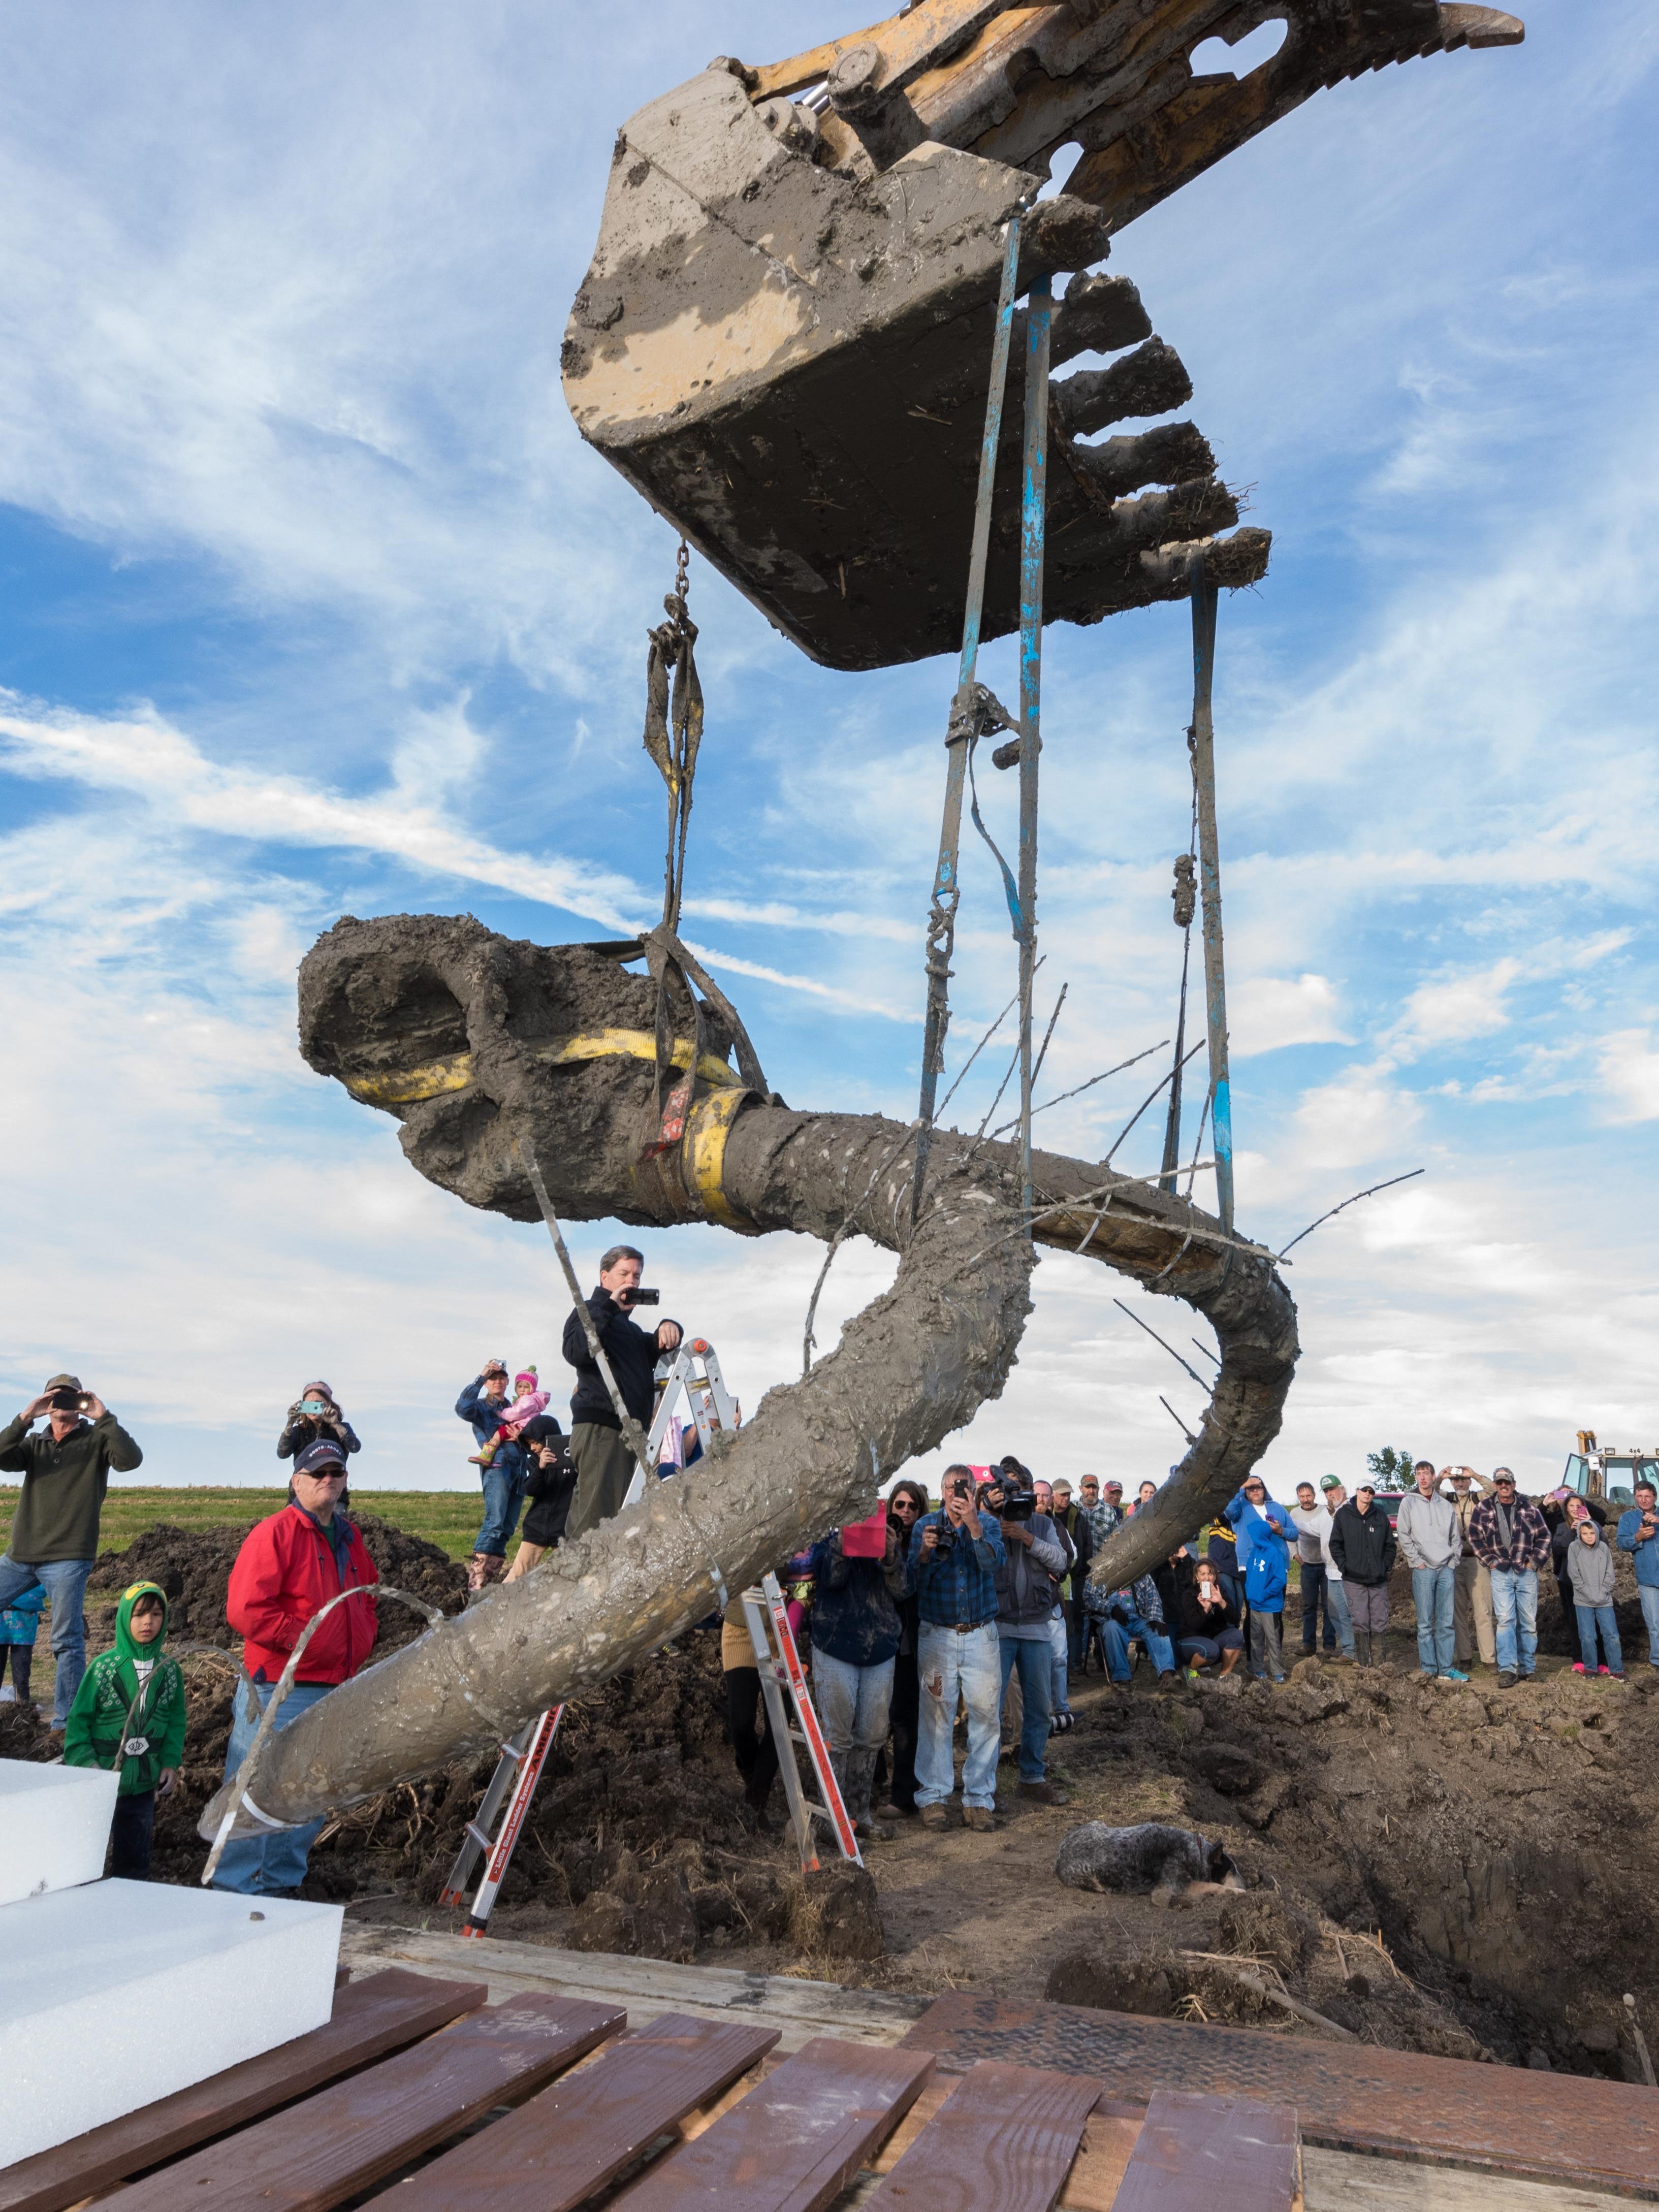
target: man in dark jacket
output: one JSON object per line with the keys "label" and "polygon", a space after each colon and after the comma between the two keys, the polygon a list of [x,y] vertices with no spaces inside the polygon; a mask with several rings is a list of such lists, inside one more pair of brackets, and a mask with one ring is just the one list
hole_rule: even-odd
{"label": "man in dark jacket", "polygon": [[1381,1662],[1382,1640],[1389,1623],[1388,1583],[1396,1553],[1396,1538],[1385,1510],[1375,1503],[1374,1486],[1367,1480],[1358,1485],[1353,1499],[1339,1508],[1333,1518],[1328,1547],[1342,1579],[1352,1622],[1358,1662],[1365,1668]]}
{"label": "man in dark jacket", "polygon": [[[224,1778],[232,1779],[252,1747],[260,1720],[306,1627],[331,1601],[348,1589],[374,1590],[379,1574],[357,1531],[337,1507],[346,1480],[344,1454],[331,1439],[310,1445],[295,1461],[288,1504],[249,1531],[231,1571],[227,1596],[228,1623],[245,1638],[243,1658],[249,1680],[238,1686]],[[305,1644],[291,1687],[272,1721],[277,1733],[359,1669],[371,1654],[378,1631],[377,1598],[368,1594],[333,1606]],[[304,1876],[309,1848],[323,1825],[321,1820],[227,1844],[215,1875],[214,1887],[245,1893],[294,1896]]]}
{"label": "man in dark jacket", "polygon": [[[592,1354],[580,1313],[573,1310],[564,1324],[562,1355],[578,1374],[571,1404],[570,1453],[577,1470],[576,1486],[566,1527],[566,1536],[577,1536],[621,1510],[635,1466],[605,1380]],[[635,1248],[618,1245],[603,1255],[598,1285],[587,1300],[587,1310],[629,1416],[648,1431],[653,1411],[654,1370],[658,1358],[678,1348],[683,1334],[678,1322],[665,1319],[649,1333],[629,1318],[632,1295],[641,1285],[644,1259]]]}
{"label": "man in dark jacket", "polygon": [[[61,1373],[0,1432],[0,1470],[23,1477],[7,1552],[0,1559],[0,1610],[39,1583],[50,1601],[55,1668],[53,1729],[63,1729],[86,1668],[83,1593],[97,1553],[100,1518],[110,1472],[134,1472],[143,1462],[141,1449],[95,1395],[82,1392],[78,1377]],[[38,1434],[30,1434],[33,1424],[45,1415],[47,1426]]]}
{"label": "man in dark jacket", "polygon": [[[1034,1511],[1025,1517],[1003,1517],[1000,1523],[1006,1554],[995,1574],[1002,1693],[1006,1699],[1011,1677],[1018,1667],[1023,1705],[1019,1753],[1019,1796],[1045,1803],[1064,1805],[1067,1796],[1046,1778],[1046,1750],[1052,1715],[1052,1653],[1050,1622],[1071,1556],[1048,1515]],[[989,1496],[992,1512],[1004,1511],[1014,1504],[1013,1483],[1023,1492],[1027,1488],[1024,1468],[1012,1479],[1006,1503],[1000,1508],[1000,1489],[994,1486]]]}
{"label": "man in dark jacket", "polygon": [[1066,1626],[1070,1668],[1074,1671],[1081,1670],[1086,1621],[1080,1595],[1094,1554],[1094,1531],[1092,1517],[1081,1504],[1073,1503],[1070,1485],[1061,1478],[1053,1485],[1054,1521],[1069,1539],[1075,1556],[1073,1568],[1062,1584],[1060,1602]]}

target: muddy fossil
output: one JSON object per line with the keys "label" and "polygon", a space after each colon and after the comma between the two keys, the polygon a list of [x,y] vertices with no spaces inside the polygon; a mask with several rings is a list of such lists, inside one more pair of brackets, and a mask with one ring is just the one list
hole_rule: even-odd
{"label": "muddy fossil", "polygon": [[[744,1086],[726,1060],[728,1041],[711,1017],[684,1141],[654,1155],[653,983],[625,966],[629,948],[549,947],[502,939],[468,917],[398,916],[339,922],[309,953],[300,973],[301,1045],[312,1066],[400,1120],[404,1151],[422,1174],[471,1204],[525,1221],[539,1218],[525,1163],[532,1148],[557,1211],[570,1219],[615,1217],[647,1227],[708,1219],[749,1236],[787,1229],[828,1240],[846,1224],[901,1255],[893,1286],[847,1325],[840,1346],[800,1380],[769,1391],[727,1451],[650,1492],[640,1504],[352,1680],[269,1741],[252,1783],[260,1812],[276,1822],[301,1822],[488,1748],[544,1707],[595,1685],[693,1623],[824,1528],[870,1510],[878,1482],[960,1428],[1004,1385],[1029,1310],[1033,1251],[1022,1230],[1016,1162],[1009,1147],[936,1133],[919,1220],[909,1222],[914,1148],[903,1127],[877,1115],[799,1112]],[[1154,1185],[1041,1152],[1034,1157],[1037,1243],[1085,1253],[1206,1315],[1222,1359],[1196,1440],[1156,1504],[1112,1537],[1095,1571],[1119,1584],[1169,1553],[1235,1491],[1276,1434],[1297,1352],[1293,1304],[1267,1254],[1224,1236],[1218,1221]],[[201,1833],[215,1834],[228,1795],[222,1790],[203,1814]]]}

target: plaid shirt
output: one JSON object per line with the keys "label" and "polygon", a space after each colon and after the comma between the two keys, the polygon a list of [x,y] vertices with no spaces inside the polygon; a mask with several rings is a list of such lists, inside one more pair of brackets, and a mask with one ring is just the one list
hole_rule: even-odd
{"label": "plaid shirt", "polygon": [[942,1558],[936,1553],[922,1557],[923,1531],[950,1525],[942,1509],[921,1516],[913,1532],[907,1562],[907,1589],[918,1596],[920,1619],[924,1622],[953,1628],[978,1626],[995,1621],[1000,1608],[995,1580],[997,1569],[1006,1564],[1006,1552],[997,1521],[981,1513],[979,1540],[969,1540],[964,1530],[957,1529],[952,1549]]}
{"label": "plaid shirt", "polygon": [[1093,1549],[1097,1553],[1107,1539],[1123,1522],[1125,1516],[1121,1508],[1103,1500],[1091,1507],[1079,1507],[1088,1520],[1093,1536]]}
{"label": "plaid shirt", "polygon": [[1540,1570],[1552,1562],[1551,1533],[1537,1505],[1517,1496],[1510,1510],[1512,1538],[1507,1552],[1500,1542],[1496,1496],[1486,1496],[1478,1502],[1469,1517],[1467,1537],[1472,1552],[1488,1569]]}

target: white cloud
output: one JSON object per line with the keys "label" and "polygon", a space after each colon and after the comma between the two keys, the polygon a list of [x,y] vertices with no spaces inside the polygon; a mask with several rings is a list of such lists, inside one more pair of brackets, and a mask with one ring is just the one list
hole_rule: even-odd
{"label": "white cloud", "polygon": [[1310,971],[1294,978],[1250,976],[1229,990],[1228,1011],[1230,1044],[1232,1055],[1241,1058],[1296,1044],[1316,1042],[1352,1043],[1353,1040],[1342,1027],[1335,990],[1327,977]]}
{"label": "white cloud", "polygon": [[1616,1123],[1631,1124],[1659,1119],[1659,1054],[1651,1030],[1628,1030],[1609,1035],[1601,1039],[1597,1060],[1598,1094],[1604,1118]]}
{"label": "white cloud", "polygon": [[1403,1023],[1394,1041],[1396,1054],[1409,1057],[1431,1046],[1487,1036],[1504,1027],[1510,1019],[1505,994],[1523,968],[1519,959],[1505,957],[1480,970],[1467,972],[1419,987],[1407,1000]]}

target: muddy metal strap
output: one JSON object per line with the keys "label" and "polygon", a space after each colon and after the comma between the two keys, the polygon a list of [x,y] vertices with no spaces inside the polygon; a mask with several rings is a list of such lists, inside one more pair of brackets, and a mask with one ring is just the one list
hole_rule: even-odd
{"label": "muddy metal strap", "polygon": [[1036,964],[1038,768],[1048,422],[1048,374],[1052,314],[1051,280],[1046,276],[1033,283],[1029,294],[1021,514],[1019,825],[1020,1152],[1023,1216],[1029,1222],[1033,1202],[1031,1152],[1033,981]]}
{"label": "muddy metal strap", "polygon": [[1189,570],[1194,658],[1194,718],[1189,737],[1196,803],[1209,1053],[1210,1103],[1218,1212],[1224,1229],[1231,1235],[1234,1225],[1233,1153],[1221,897],[1219,881],[1212,700],[1218,593],[1201,550],[1192,556]]}
{"label": "muddy metal strap", "polygon": [[920,1210],[949,1018],[948,990],[959,888],[959,856],[963,792],[968,749],[977,730],[970,710],[981,622],[992,506],[1010,351],[1022,220],[1018,211],[1007,223],[981,448],[958,681],[946,730],[947,780],[938,859],[926,941],[927,991],[912,1218]]}

